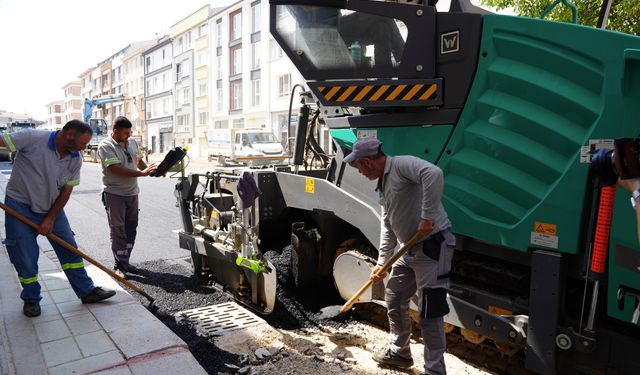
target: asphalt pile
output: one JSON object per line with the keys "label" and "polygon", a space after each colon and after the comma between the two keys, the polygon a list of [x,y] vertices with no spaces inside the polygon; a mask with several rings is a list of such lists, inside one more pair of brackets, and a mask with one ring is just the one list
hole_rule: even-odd
{"label": "asphalt pile", "polygon": [[278,283],[277,288],[277,303],[273,313],[264,318],[275,328],[289,329],[316,328],[326,326],[340,328],[352,321],[352,317],[348,314],[342,315],[330,320],[322,318],[321,308],[331,305],[341,305],[345,302],[340,298],[332,284],[318,285],[312,285],[299,289],[295,285],[290,264],[291,254],[293,248],[289,245],[279,253],[275,251],[267,251],[264,256],[276,267]]}
{"label": "asphalt pile", "polygon": [[[233,364],[240,365],[243,358],[239,355],[221,350],[214,344],[213,339],[199,335],[194,327],[186,321],[178,323],[173,315],[180,311],[232,301],[234,299],[225,293],[202,284],[200,279],[196,277],[188,266],[162,261],[154,261],[135,265],[140,268],[140,275],[128,275],[128,280],[140,287],[155,298],[155,305],[158,311],[153,311],[158,318],[184,341],[200,364],[209,373],[215,374],[229,370],[224,364]],[[144,305],[148,305],[148,301],[136,293],[128,291]]]}
{"label": "asphalt pile", "polygon": [[[208,286],[205,281],[193,274],[190,264],[185,261],[158,261],[136,264],[140,269],[140,275],[129,275],[127,279],[155,298],[155,307],[152,312],[169,328],[187,343],[191,352],[208,373],[228,372],[237,366],[242,368],[247,366],[247,357],[222,350],[215,345],[214,338],[201,336],[187,320],[177,322],[174,315],[178,312],[189,309],[219,304],[234,300],[230,295],[215,287]],[[352,317],[346,314],[333,320],[326,320],[322,318],[320,311],[323,307],[333,304],[338,305],[343,303],[332,285],[321,287],[314,286],[308,289],[297,290],[293,281],[290,264],[292,246],[287,246],[281,252],[269,251],[264,256],[275,265],[278,275],[277,300],[274,312],[262,317],[273,327],[286,330],[313,329],[323,330],[327,326],[339,329],[353,321]],[[148,305],[148,301],[133,291],[128,291],[144,305]],[[269,359],[275,360],[276,356]]]}

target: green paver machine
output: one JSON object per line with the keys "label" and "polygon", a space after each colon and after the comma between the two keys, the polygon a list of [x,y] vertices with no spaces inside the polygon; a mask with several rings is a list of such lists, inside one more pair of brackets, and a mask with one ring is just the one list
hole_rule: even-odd
{"label": "green paver machine", "polygon": [[[640,362],[634,357],[640,350],[640,257],[634,215],[625,190],[602,186],[589,170],[593,150],[613,146],[613,139],[637,136],[640,123],[640,37],[575,24],[493,14],[462,1],[453,1],[449,12],[438,12],[431,2],[352,0],[270,0],[271,34],[306,80],[309,90],[302,97],[293,167],[249,171],[261,192],[247,219],[229,210],[237,194],[238,171],[190,176],[177,187],[186,229],[180,235],[181,246],[192,251],[195,266],[215,268],[210,277],[232,289],[258,290],[245,300],[270,313],[275,303],[275,270],[259,255],[293,239],[292,272],[299,288],[316,283],[333,283],[346,300],[368,277],[379,241],[380,211],[373,183],[342,162],[359,136],[379,137],[387,155],[414,155],[439,165],[445,173],[444,203],[458,240],[448,300],[452,312],[444,319],[472,342],[491,341],[505,354],[524,353],[526,369],[545,374],[570,372],[640,374]],[[323,154],[309,139],[309,125],[328,127],[333,141],[331,151]],[[218,248],[231,237],[252,248],[252,256],[231,256]],[[362,296],[360,302],[384,303],[383,286],[374,287]],[[320,168],[301,168],[307,149],[313,149]],[[207,192],[198,198],[193,188],[203,176],[207,178]],[[233,235],[214,235],[219,230]]]}

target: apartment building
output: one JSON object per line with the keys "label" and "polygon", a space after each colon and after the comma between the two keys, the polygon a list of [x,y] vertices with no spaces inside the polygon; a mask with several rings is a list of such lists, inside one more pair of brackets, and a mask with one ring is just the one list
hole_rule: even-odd
{"label": "apartment building", "polygon": [[[212,61],[212,79],[211,103],[213,128],[264,128],[273,130],[274,134],[285,144],[287,137],[288,110],[291,90],[294,84],[304,85],[304,80],[269,33],[269,5],[267,0],[243,0],[215,14],[210,21],[211,39],[211,51],[215,51]],[[292,111],[295,130],[299,101],[294,98]]]}
{"label": "apartment building", "polygon": [[55,130],[60,129],[64,125],[63,120],[63,111],[64,101],[59,100],[46,104],[47,115],[46,122],[43,127],[48,130]]}
{"label": "apartment building", "polygon": [[167,35],[159,39],[153,46],[141,53],[144,61],[144,107],[146,131],[146,142],[148,151],[152,153],[164,153],[173,147],[173,116],[174,112],[173,105],[173,46],[171,38]]}
{"label": "apartment building", "polygon": [[[174,86],[174,114],[175,118],[174,135],[175,145],[190,145],[192,154],[199,155],[200,153],[195,133],[195,104],[194,100],[195,66],[195,40],[198,36],[199,27],[209,19],[211,11],[210,5],[206,5],[170,27],[170,36],[173,42]],[[201,49],[202,43],[198,43]]]}
{"label": "apartment building", "polygon": [[63,116],[62,121],[65,123],[71,120],[76,119],[82,119],[82,109],[81,86],[81,81],[72,81],[63,86],[64,93]]}
{"label": "apartment building", "polygon": [[95,69],[92,67],[87,69],[82,73],[78,77],[80,84],[80,95],[82,112],[84,121],[84,114],[85,106],[84,108],[85,99],[89,99],[92,98],[93,90],[93,86],[92,73]]}
{"label": "apartment building", "polygon": [[132,123],[132,136],[139,142],[141,147],[146,148],[147,144],[146,139],[144,121],[144,74],[144,65],[143,52],[147,49],[155,44],[156,40],[152,40],[132,44],[125,52],[122,58],[121,74],[122,72],[124,84],[120,87],[125,98],[124,105],[124,114]]}

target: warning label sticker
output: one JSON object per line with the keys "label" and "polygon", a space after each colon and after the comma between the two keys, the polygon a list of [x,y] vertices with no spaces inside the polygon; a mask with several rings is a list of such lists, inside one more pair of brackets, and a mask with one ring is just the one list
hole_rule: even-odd
{"label": "warning label sticker", "polygon": [[315,182],[314,178],[308,177],[306,177],[305,180],[305,192],[307,193],[314,194],[315,192]]}
{"label": "warning label sticker", "polygon": [[558,249],[558,236],[552,235],[548,235],[540,233],[535,232],[531,232],[531,238],[530,243],[534,245],[541,246],[549,248]]}
{"label": "warning label sticker", "polygon": [[536,233],[544,234],[554,236],[558,235],[557,234],[557,227],[555,224],[551,224],[542,222],[535,222],[534,225],[533,231]]}
{"label": "warning label sticker", "polygon": [[591,163],[591,159],[598,149],[611,150],[614,148],[614,139],[589,139],[589,146],[582,146],[580,150],[580,163]]}

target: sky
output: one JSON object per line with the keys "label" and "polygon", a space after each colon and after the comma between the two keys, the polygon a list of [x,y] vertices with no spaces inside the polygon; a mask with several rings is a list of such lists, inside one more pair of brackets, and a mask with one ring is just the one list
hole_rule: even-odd
{"label": "sky", "polygon": [[19,113],[26,113],[38,120],[46,120],[46,105],[56,100],[64,100],[63,86],[74,80],[87,69],[95,66],[132,42],[153,39],[168,34],[170,27],[208,3],[212,8],[234,4],[236,0],[114,0],[103,1],[83,0],[0,0],[0,110]]}
{"label": "sky", "polygon": [[[0,110],[19,113],[26,113],[38,120],[46,120],[46,104],[64,99],[63,85],[75,80],[87,69],[95,66],[132,42],[148,40],[168,34],[170,27],[208,3],[214,8],[231,5],[238,0],[159,0],[110,0],[102,2],[91,0],[0,0]],[[440,0],[437,7],[441,10],[448,9],[449,0]],[[476,5],[480,0],[472,0]]]}

